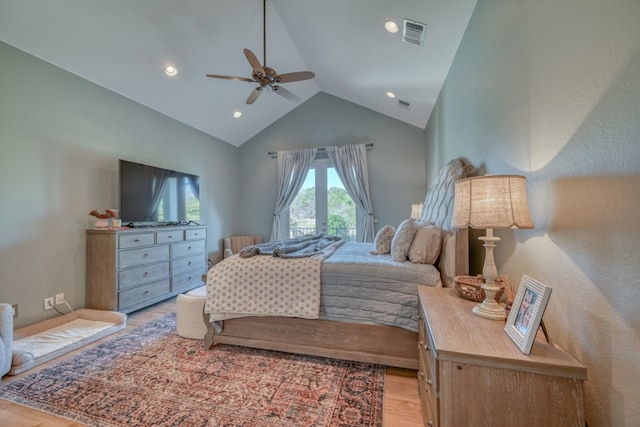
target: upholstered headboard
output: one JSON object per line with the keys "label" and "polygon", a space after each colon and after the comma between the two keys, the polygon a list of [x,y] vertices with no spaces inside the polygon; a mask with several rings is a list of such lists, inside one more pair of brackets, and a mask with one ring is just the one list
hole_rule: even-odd
{"label": "upholstered headboard", "polygon": [[453,285],[455,276],[468,274],[469,268],[469,246],[467,229],[451,230],[451,222],[453,211],[455,182],[460,179],[465,178],[474,174],[475,168],[463,159],[458,158],[452,160],[439,172],[437,180],[428,190],[424,201],[421,220],[433,223],[444,230],[443,244],[438,265],[441,275],[442,284],[449,287]]}

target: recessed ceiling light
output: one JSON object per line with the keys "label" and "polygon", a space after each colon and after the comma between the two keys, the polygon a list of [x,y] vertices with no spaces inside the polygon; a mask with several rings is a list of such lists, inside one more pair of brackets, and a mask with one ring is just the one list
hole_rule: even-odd
{"label": "recessed ceiling light", "polygon": [[233,117],[236,118],[238,118],[242,116],[242,112],[240,111],[236,111],[233,113]]}
{"label": "recessed ceiling light", "polygon": [[177,75],[177,68],[176,68],[172,66],[167,66],[164,70],[165,74],[168,76],[172,77],[176,75]]}
{"label": "recessed ceiling light", "polygon": [[385,22],[385,28],[388,32],[393,33],[394,33],[398,32],[399,28],[397,24],[393,21],[389,21]]}
{"label": "recessed ceiling light", "polygon": [[395,93],[394,93],[390,91],[388,92],[386,92],[387,97],[392,98],[390,99],[394,99],[396,97]]}

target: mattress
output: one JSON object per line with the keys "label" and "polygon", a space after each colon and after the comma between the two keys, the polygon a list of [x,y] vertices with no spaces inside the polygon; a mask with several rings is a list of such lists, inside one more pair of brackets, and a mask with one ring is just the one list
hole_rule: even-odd
{"label": "mattress", "polygon": [[418,331],[418,308],[417,285],[442,287],[439,270],[434,266],[426,264],[415,264],[408,261],[402,262],[393,261],[390,255],[372,255],[373,244],[349,242],[337,249],[322,265],[322,285],[320,309],[320,319],[337,320],[350,322],[380,324],[400,327],[414,332]]}

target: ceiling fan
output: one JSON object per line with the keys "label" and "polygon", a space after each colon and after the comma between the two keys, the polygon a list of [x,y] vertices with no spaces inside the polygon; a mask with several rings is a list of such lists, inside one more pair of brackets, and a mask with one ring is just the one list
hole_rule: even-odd
{"label": "ceiling fan", "polygon": [[245,47],[244,54],[252,68],[251,78],[207,74],[206,76],[212,78],[224,79],[249,82],[260,84],[251,93],[245,102],[252,105],[260,95],[265,87],[269,87],[276,93],[292,101],[301,101],[299,97],[281,86],[282,83],[286,83],[306,80],[314,78],[315,74],[309,71],[302,71],[282,74],[278,74],[274,69],[267,66],[266,57],[266,0],[263,0],[263,54],[264,64],[261,64],[255,54],[250,50]]}

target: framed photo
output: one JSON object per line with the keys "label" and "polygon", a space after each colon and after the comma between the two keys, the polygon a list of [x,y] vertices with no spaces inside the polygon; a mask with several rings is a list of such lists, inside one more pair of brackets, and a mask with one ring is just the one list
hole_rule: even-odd
{"label": "framed photo", "polygon": [[551,293],[551,288],[526,275],[523,275],[519,286],[505,326],[505,331],[523,353],[528,354],[530,353],[545,309]]}

